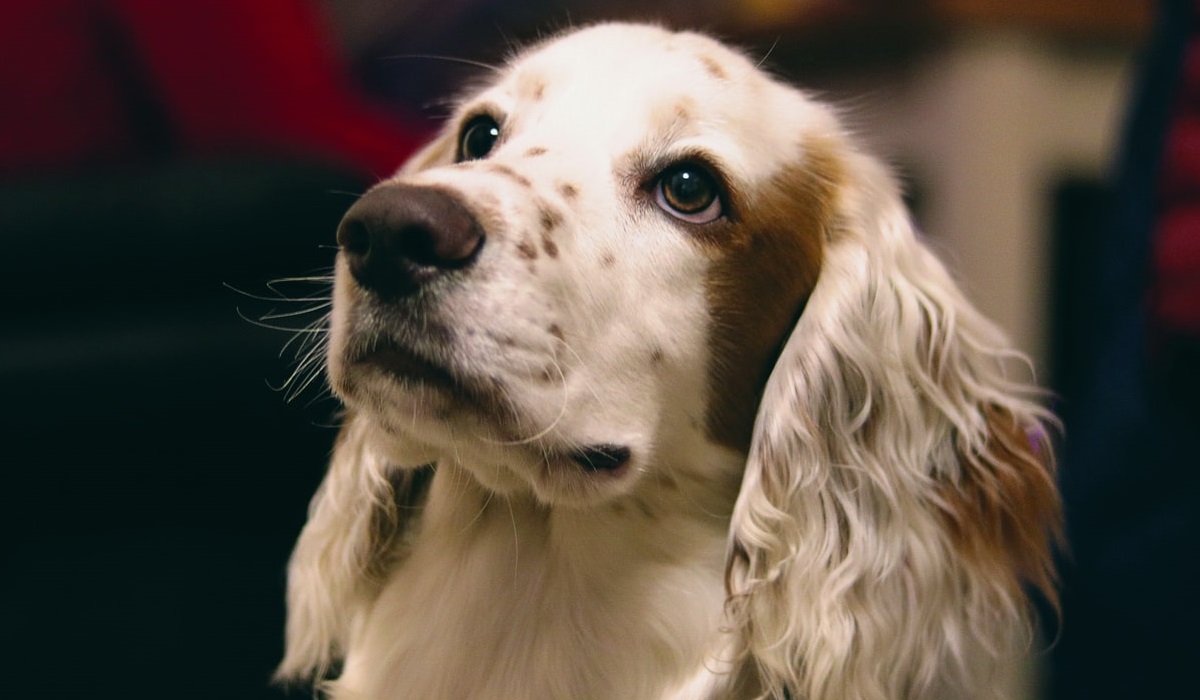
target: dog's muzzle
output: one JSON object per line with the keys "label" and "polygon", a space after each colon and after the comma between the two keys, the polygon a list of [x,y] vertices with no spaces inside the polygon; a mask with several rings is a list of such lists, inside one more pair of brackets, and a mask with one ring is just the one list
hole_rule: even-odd
{"label": "dog's muzzle", "polygon": [[369,191],[348,210],[338,229],[337,240],[352,276],[359,285],[385,299],[395,299],[413,294],[424,286],[452,271],[467,268],[476,260],[486,239],[483,229],[474,216],[457,197],[441,189],[400,184],[389,184],[376,187]]}

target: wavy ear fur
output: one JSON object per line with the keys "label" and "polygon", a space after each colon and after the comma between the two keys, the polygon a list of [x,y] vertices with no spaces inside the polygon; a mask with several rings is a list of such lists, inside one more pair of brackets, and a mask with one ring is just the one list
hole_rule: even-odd
{"label": "wavy ear fur", "polygon": [[290,559],[288,570],[286,641],[285,657],[275,673],[278,681],[310,681],[324,677],[334,662],[339,658],[357,613],[375,598],[394,552],[394,540],[403,530],[416,499],[420,497],[428,470],[394,469],[369,447],[366,421],[349,414],[337,439],[328,471],[309,507],[308,519]]}
{"label": "wavy ear fur", "polygon": [[980,697],[993,687],[986,668],[1031,636],[1023,585],[1033,584],[1054,602],[1051,550],[1060,519],[1050,449],[1042,427],[1054,419],[1035,402],[1037,389],[1006,377],[1005,366],[1020,358],[998,330],[967,302],[941,264],[916,237],[891,177],[872,159],[849,152],[842,187],[820,277],[773,370],[760,405],[744,482],[734,514],[729,565],[730,609],[771,698],[893,700],[949,691]]}

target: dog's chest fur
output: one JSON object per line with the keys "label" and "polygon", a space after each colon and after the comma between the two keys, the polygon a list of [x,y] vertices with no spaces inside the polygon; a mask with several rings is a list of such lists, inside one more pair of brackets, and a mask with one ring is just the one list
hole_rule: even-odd
{"label": "dog's chest fur", "polygon": [[[357,618],[344,673],[336,685],[335,697],[532,699],[537,698],[642,698],[701,697],[696,688],[727,680],[726,674],[714,675],[711,661],[725,597],[721,574],[726,543],[722,519],[671,513],[643,500],[616,504],[606,513],[549,510],[533,501],[488,496],[450,467],[435,476],[420,522],[398,552],[402,559],[373,603]],[[396,669],[392,674],[378,674],[380,668]]]}

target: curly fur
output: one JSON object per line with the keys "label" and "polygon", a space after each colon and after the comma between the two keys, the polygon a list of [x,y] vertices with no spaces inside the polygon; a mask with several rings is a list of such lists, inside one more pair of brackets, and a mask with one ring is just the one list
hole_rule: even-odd
{"label": "curly fur", "polygon": [[782,697],[785,687],[799,697],[879,699],[922,696],[942,683],[979,698],[996,684],[972,663],[1012,652],[1016,634],[1031,642],[1022,584],[1032,583],[1054,598],[1046,531],[1057,528],[1057,503],[1046,459],[1051,454],[1039,426],[1054,421],[1034,400],[1038,393],[1006,377],[1004,368],[1017,358],[998,331],[965,301],[939,262],[917,242],[892,186],[871,162],[859,162],[857,186],[845,190],[847,217],[826,253],[822,278],[768,381],[731,530],[730,591],[734,626],[747,631],[747,648],[773,697]]}

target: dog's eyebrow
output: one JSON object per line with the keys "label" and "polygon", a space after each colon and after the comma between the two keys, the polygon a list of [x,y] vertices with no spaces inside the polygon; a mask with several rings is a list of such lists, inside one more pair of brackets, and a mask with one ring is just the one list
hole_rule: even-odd
{"label": "dog's eyebrow", "polygon": [[516,84],[517,94],[522,97],[526,97],[532,101],[537,102],[543,99],[548,82],[541,72],[526,68],[518,73],[516,77]]}
{"label": "dog's eyebrow", "polygon": [[502,138],[507,119],[507,112],[494,102],[489,100],[467,105],[460,112],[456,122],[459,129],[473,119],[482,116],[490,117],[500,126]]}
{"label": "dog's eyebrow", "polygon": [[[653,125],[649,133],[629,151],[617,158],[615,170],[618,176],[642,178],[685,158],[678,155],[670,156],[671,145],[680,140],[695,123],[695,101],[684,95],[673,101],[664,100],[653,106],[648,122]],[[707,162],[718,160],[697,149],[696,158]]]}

